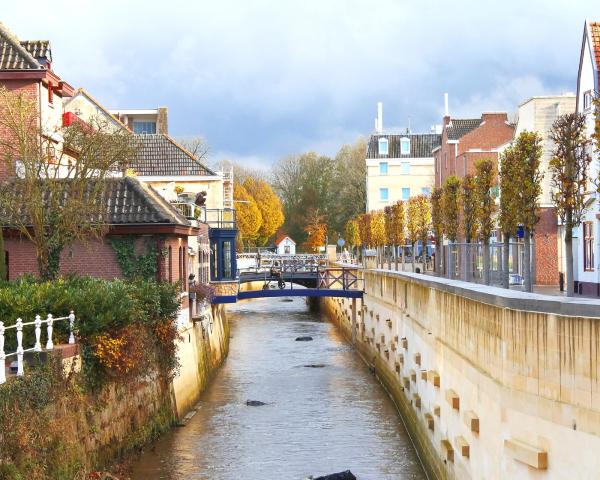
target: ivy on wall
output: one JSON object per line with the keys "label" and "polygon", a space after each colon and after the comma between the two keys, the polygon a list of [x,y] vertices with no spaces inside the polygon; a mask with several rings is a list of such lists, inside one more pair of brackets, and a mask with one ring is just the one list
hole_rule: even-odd
{"label": "ivy on wall", "polygon": [[[126,280],[155,280],[158,272],[157,260],[159,253],[156,247],[156,238],[149,238],[145,243],[145,253],[139,254],[136,253],[135,243],[136,237],[126,236],[124,237],[111,237],[109,241],[116,254],[117,261]],[[162,251],[160,253],[163,257],[166,253]]]}

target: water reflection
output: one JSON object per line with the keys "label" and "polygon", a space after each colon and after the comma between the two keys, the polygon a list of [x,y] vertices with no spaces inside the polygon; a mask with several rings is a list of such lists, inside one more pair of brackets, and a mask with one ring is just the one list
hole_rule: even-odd
{"label": "water reflection", "polygon": [[[136,462],[132,475],[133,480],[163,479],[258,480],[299,479],[349,469],[361,480],[406,479],[425,479],[413,448],[391,402],[380,386],[350,347],[346,345],[334,326],[307,310],[304,300],[295,298],[293,302],[269,299],[238,304],[229,310],[232,337],[229,357],[202,398],[200,410],[186,427],[173,430],[162,438]],[[246,406],[246,400],[258,400],[268,404],[260,407]],[[297,336],[312,336],[312,342],[295,342]],[[321,368],[308,368],[304,365],[326,365]]]}

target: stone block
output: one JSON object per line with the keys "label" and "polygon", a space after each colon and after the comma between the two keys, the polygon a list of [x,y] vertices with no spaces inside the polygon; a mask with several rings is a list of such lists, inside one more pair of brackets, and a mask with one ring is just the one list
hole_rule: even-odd
{"label": "stone block", "polygon": [[427,428],[432,431],[434,431],[434,420],[433,416],[429,413],[425,413],[424,417],[427,425]]}
{"label": "stone block", "polygon": [[443,458],[450,462],[454,462],[454,450],[450,441],[446,439],[442,439],[441,442],[441,446],[442,454]]}
{"label": "stone block", "polygon": [[411,369],[410,372],[410,378],[413,383],[416,383],[417,377],[417,375],[415,371]]}
{"label": "stone block", "polygon": [[450,404],[453,409],[458,410],[460,409],[460,401],[459,397],[456,392],[452,389],[447,389],[445,393],[446,401]]}
{"label": "stone block", "polygon": [[471,410],[469,410],[464,412],[463,417],[465,423],[470,430],[470,431],[475,433],[479,433],[479,419],[477,415]]}
{"label": "stone block", "polygon": [[421,379],[426,381],[427,379],[427,370],[421,370]]}
{"label": "stone block", "polygon": [[436,371],[432,370],[431,369],[428,373],[428,378],[429,382],[433,384],[434,387],[440,387],[440,376]]}
{"label": "stone block", "polygon": [[401,352],[397,357],[400,364],[404,364],[404,356]]}
{"label": "stone block", "polygon": [[421,407],[421,397],[417,394],[419,393],[415,393],[414,395],[413,393],[413,403],[415,407],[415,408],[420,409]]}
{"label": "stone block", "polygon": [[421,354],[419,353],[415,353],[414,358],[415,364],[419,366],[421,365]]}
{"label": "stone block", "polygon": [[395,364],[395,370],[398,374],[400,372],[401,368],[400,362],[396,361]]}
{"label": "stone block", "polygon": [[441,409],[439,405],[434,405],[433,407],[433,411],[434,415],[440,417],[441,411]]}
{"label": "stone block", "polygon": [[469,458],[470,454],[470,450],[469,443],[467,442],[463,436],[457,436],[455,439],[455,444],[457,448],[457,449],[463,457]]}
{"label": "stone block", "polygon": [[543,450],[519,440],[512,438],[504,441],[505,448],[507,452],[511,457],[536,469],[543,470],[547,470],[548,459],[547,452]]}
{"label": "stone block", "polygon": [[403,337],[401,340],[401,344],[403,349],[408,349],[408,341],[406,337]]}

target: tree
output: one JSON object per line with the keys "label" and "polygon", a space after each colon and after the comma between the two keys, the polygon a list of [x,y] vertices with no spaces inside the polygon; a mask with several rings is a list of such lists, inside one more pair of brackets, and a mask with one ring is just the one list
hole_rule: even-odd
{"label": "tree", "polygon": [[487,286],[491,283],[490,272],[490,239],[494,226],[495,201],[492,192],[495,183],[496,175],[494,164],[490,159],[482,159],[475,162],[475,198],[476,208],[475,213],[479,230],[479,237],[483,244],[483,258],[484,282]]}
{"label": "tree", "polygon": [[512,178],[516,175],[518,158],[513,146],[509,146],[500,154],[499,161],[500,210],[499,217],[499,223],[502,233],[503,238],[502,273],[502,284],[503,288],[509,288],[509,266],[510,238],[516,235],[518,227],[519,212],[514,198],[519,194],[515,191],[516,185]]}
{"label": "tree", "polygon": [[249,194],[253,197],[261,213],[262,221],[257,234],[257,241],[258,245],[265,245],[281,226],[284,222],[283,208],[280,200],[271,187],[265,180],[257,180],[252,177],[248,177],[244,183],[244,187]]}
{"label": "tree", "polygon": [[566,274],[567,296],[574,296],[572,237],[573,229],[581,224],[585,211],[585,202],[588,189],[588,169],[591,162],[591,157],[587,151],[586,124],[585,115],[577,113],[562,115],[554,122],[550,134],[550,138],[554,143],[553,156],[549,164],[552,189],[552,199],[565,230]]}
{"label": "tree", "polygon": [[207,161],[210,149],[205,139],[199,136],[190,136],[188,137],[183,137],[178,139],[179,143],[199,161]]}
{"label": "tree", "polygon": [[541,183],[543,175],[539,168],[543,152],[542,139],[540,135],[535,132],[522,131],[515,141],[514,146],[517,162],[516,174],[512,179],[517,194],[512,200],[517,202],[516,208],[519,213],[518,220],[523,227],[524,239],[524,286],[526,291],[532,292],[531,238],[539,219],[539,200],[542,190]]}
{"label": "tree", "polygon": [[476,213],[475,192],[475,181],[473,175],[467,173],[461,180],[459,202],[461,210],[460,215],[462,235],[464,235],[466,246],[465,244],[463,259],[463,268],[466,281],[470,280],[472,265],[472,252],[470,246],[471,241],[477,237],[478,229]]}
{"label": "tree", "polygon": [[422,248],[423,268],[425,269],[427,253],[427,244],[429,233],[431,226],[431,205],[429,199],[426,195],[420,195],[415,197],[417,208],[417,218],[416,222],[417,232],[417,237],[421,242]]}
{"label": "tree", "polygon": [[444,229],[443,222],[443,205],[442,200],[443,190],[438,187],[433,189],[431,196],[432,228],[435,239],[435,263],[434,268],[437,275],[441,275],[442,269],[442,250]]}
{"label": "tree", "polygon": [[370,237],[372,244],[377,250],[377,263],[380,264],[382,263],[380,249],[385,245],[386,241],[385,217],[383,211],[376,211],[371,214],[370,221],[370,230],[371,234]]}
{"label": "tree", "polygon": [[314,252],[318,252],[320,247],[324,246],[326,242],[327,232],[327,226],[325,222],[325,216],[321,214],[316,210],[313,209],[309,211],[306,217],[306,222],[305,231],[307,235],[307,239],[304,243],[305,248]]}
{"label": "tree", "polygon": [[61,251],[76,241],[84,242],[92,238],[98,238],[106,233],[106,178],[125,170],[135,155],[137,146],[132,135],[124,130],[116,131],[99,118],[92,118],[86,123],[78,121],[66,127],[52,127],[41,124],[37,101],[25,94],[0,88],[0,131],[4,131],[0,138],[0,171],[8,172],[13,178],[0,186],[0,221],[3,226],[15,230],[32,243],[35,249],[39,275],[46,280],[53,280],[59,275]]}
{"label": "tree", "polygon": [[[406,212],[405,203],[400,200],[395,203],[392,207],[394,226],[395,231],[394,236],[398,245],[404,245],[406,238]],[[397,268],[397,255],[396,257],[396,270]]]}
{"label": "tree", "polygon": [[256,241],[259,230],[262,224],[262,216],[259,208],[255,200],[247,191],[243,185],[236,182],[234,184],[234,198],[239,201],[236,204],[236,218],[238,230],[243,244],[247,246]]}
{"label": "tree", "polygon": [[8,279],[7,271],[6,258],[3,233],[1,227],[0,228],[0,281],[5,280],[3,279]]}
{"label": "tree", "polygon": [[361,241],[359,229],[357,220],[351,219],[346,223],[345,230],[345,240],[352,250],[353,249],[361,245]]}
{"label": "tree", "polygon": [[452,244],[457,242],[459,227],[459,216],[460,180],[455,176],[450,176],[446,178],[443,187],[442,199],[443,225],[445,234],[449,240],[448,251],[447,272],[449,276],[454,276],[455,265],[452,261]]}
{"label": "tree", "polygon": [[413,273],[415,270],[416,244],[419,238],[420,214],[420,206],[418,197],[410,197],[408,201],[407,212],[407,235],[409,242],[411,245],[411,256]]}

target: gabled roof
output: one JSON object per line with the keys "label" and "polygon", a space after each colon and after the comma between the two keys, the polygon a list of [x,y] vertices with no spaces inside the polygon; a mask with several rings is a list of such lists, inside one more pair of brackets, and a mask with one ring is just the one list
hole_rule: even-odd
{"label": "gabled roof", "polygon": [[277,238],[275,242],[275,246],[279,246],[286,238],[288,239],[295,244],[297,243],[290,237],[288,235],[282,234]]}
{"label": "gabled roof", "polygon": [[468,133],[481,125],[482,119],[451,119],[449,124],[446,128],[448,140],[458,140],[462,137]]}
{"label": "gabled roof", "polygon": [[[439,146],[441,142],[441,135],[437,134],[394,134],[392,135],[379,134],[370,136],[366,159],[389,158],[428,158],[433,156],[432,151],[435,147]],[[379,139],[384,138],[388,139],[388,155],[379,155]],[[410,139],[410,154],[401,154],[400,142],[404,137]]]}
{"label": "gabled roof", "polygon": [[138,151],[136,160],[132,162],[131,167],[138,176],[217,176],[217,174],[198,160],[195,156],[173,140],[171,137],[165,134],[143,134],[135,136],[140,146]]}
{"label": "gabled roof", "polygon": [[41,64],[44,64],[45,61],[52,62],[50,43],[48,40],[26,40],[19,43]]}
{"label": "gabled roof", "polygon": [[[33,50],[36,55],[43,49],[46,54],[49,50],[49,43],[40,41],[34,42],[20,42],[16,36],[6,27],[0,21],[0,70],[40,70],[46,68],[30,53],[29,48]],[[42,43],[45,43],[45,47],[43,47]]]}
{"label": "gabled roof", "polygon": [[[107,121],[113,123],[117,126],[126,130],[130,131],[129,127],[128,127],[115,116],[113,115],[98,101],[86,90],[83,88],[79,88],[73,93],[72,97],[68,98],[64,103],[65,111],[71,111],[68,106],[79,96],[86,98],[92,104],[105,115]],[[85,121],[88,119],[82,119]]]}
{"label": "gabled roof", "polygon": [[[103,200],[106,207],[106,216],[103,215],[103,220],[109,225],[168,225],[190,227],[190,223],[182,214],[151,187],[134,178],[128,177],[106,178]],[[18,198],[16,194],[23,188],[23,184],[16,180],[4,184],[3,188],[13,189],[15,193],[14,198]],[[17,214],[22,219],[28,217],[24,208],[19,211],[18,207],[12,209],[13,215]],[[69,179],[60,179],[56,180],[44,180],[49,184],[53,182],[69,182]],[[87,185],[90,190],[96,186],[91,183]],[[50,193],[43,198],[46,202],[50,197]]]}

